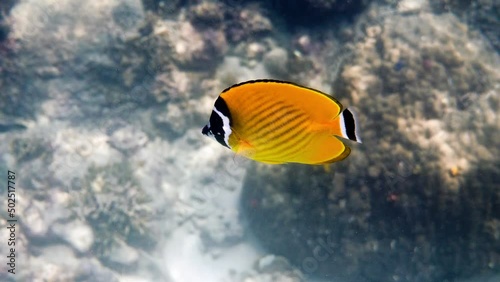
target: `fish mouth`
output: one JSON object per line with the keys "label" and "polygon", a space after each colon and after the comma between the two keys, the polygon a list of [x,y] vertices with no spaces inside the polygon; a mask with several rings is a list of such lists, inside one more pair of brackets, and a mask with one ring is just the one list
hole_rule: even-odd
{"label": "fish mouth", "polygon": [[207,124],[206,126],[204,126],[202,130],[202,134],[208,136],[210,131],[210,129]]}

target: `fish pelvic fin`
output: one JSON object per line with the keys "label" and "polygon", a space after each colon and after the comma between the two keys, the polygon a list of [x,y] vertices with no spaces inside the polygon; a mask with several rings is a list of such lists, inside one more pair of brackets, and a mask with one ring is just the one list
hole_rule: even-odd
{"label": "fish pelvic fin", "polygon": [[347,108],[342,111],[338,117],[340,130],[340,136],[347,139],[360,143],[362,143],[359,132],[359,127],[357,118],[355,112],[351,108]]}
{"label": "fish pelvic fin", "polygon": [[235,151],[236,154],[252,159],[252,158],[255,153],[255,149],[251,144],[246,141],[242,140],[239,140],[236,147],[234,151]]}

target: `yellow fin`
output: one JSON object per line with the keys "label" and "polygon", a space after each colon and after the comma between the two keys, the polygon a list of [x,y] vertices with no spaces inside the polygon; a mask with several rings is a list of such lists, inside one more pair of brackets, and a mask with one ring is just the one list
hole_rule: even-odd
{"label": "yellow fin", "polygon": [[[330,164],[334,162],[337,162],[342,160],[348,157],[351,151],[349,147],[344,145],[345,148],[343,152],[339,155],[333,158],[321,163],[317,163],[320,164],[324,164],[322,165]],[[342,143],[340,140],[338,141]]]}
{"label": "yellow fin", "polygon": [[234,151],[239,155],[244,156],[248,158],[252,158],[252,157],[255,153],[255,149],[252,145],[247,142],[243,140],[239,140],[238,144],[236,146]]}
{"label": "yellow fin", "polygon": [[324,165],[323,163],[323,168],[326,173],[332,172],[331,171],[331,169],[329,163],[325,163]]}
{"label": "yellow fin", "polygon": [[343,160],[350,154],[350,148],[337,138],[327,133],[317,133],[312,140],[304,150],[297,156],[291,162],[296,162],[310,164],[327,164]]}

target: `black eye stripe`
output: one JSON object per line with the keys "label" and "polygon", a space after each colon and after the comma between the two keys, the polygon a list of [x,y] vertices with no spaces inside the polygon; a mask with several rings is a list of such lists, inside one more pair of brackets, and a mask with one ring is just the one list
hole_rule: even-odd
{"label": "black eye stripe", "polygon": [[230,148],[228,141],[229,136],[231,133],[231,127],[232,123],[231,116],[229,109],[225,101],[220,96],[216,101],[209,120],[209,124],[202,131],[202,133],[206,132],[210,137],[214,137],[220,144],[226,147]]}
{"label": "black eye stripe", "polygon": [[210,119],[210,130],[212,134],[219,143],[224,146],[229,148],[229,147],[225,142],[224,138],[226,133],[225,132],[223,128],[223,121],[221,117],[214,111],[213,110]]}
{"label": "black eye stripe", "polygon": [[223,121],[221,117],[214,111],[213,110],[210,119],[210,128],[212,131],[213,132],[223,131]]}
{"label": "black eye stripe", "polygon": [[223,115],[229,119],[229,123],[231,127],[232,124],[232,121],[231,114],[227,105],[225,101],[220,97],[215,101],[214,108],[216,109]]}

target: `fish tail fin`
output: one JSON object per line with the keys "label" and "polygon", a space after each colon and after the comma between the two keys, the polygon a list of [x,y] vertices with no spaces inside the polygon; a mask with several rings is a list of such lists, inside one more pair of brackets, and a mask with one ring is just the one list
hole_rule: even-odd
{"label": "fish tail fin", "polygon": [[342,137],[360,143],[362,143],[362,141],[359,134],[359,128],[358,123],[355,112],[351,109],[350,108],[346,108],[340,113],[339,118],[340,132]]}

